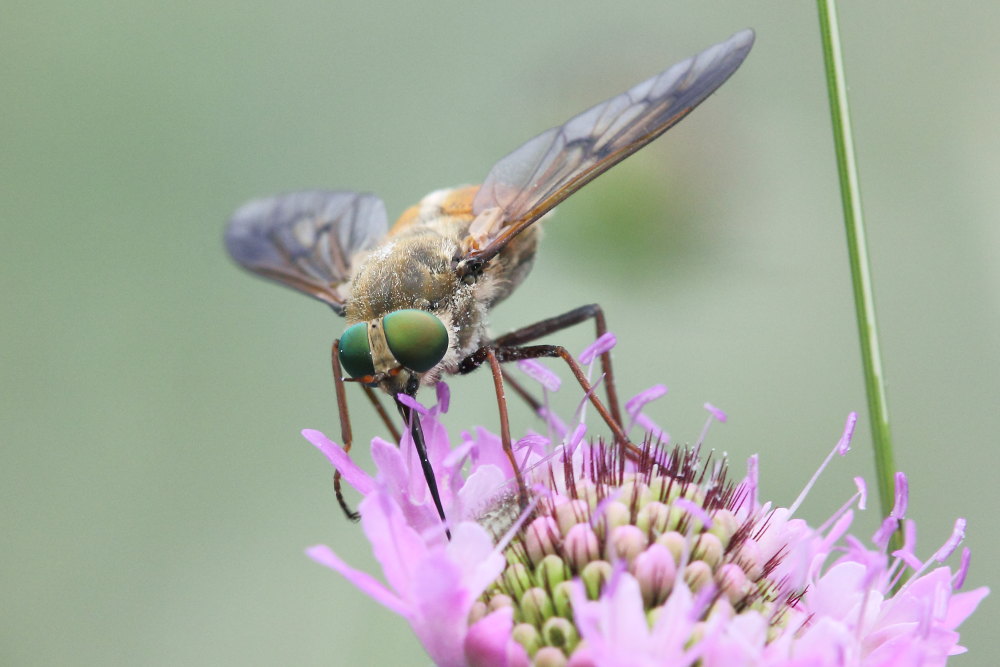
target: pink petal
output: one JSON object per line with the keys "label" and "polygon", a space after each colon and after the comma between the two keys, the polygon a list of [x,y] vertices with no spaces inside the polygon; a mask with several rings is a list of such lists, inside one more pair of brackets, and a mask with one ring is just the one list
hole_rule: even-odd
{"label": "pink petal", "polygon": [[375,491],[363,500],[360,506],[362,517],[362,527],[367,538],[371,542],[374,553],[390,586],[406,599],[411,581],[422,575],[416,569],[417,562],[428,548],[419,534],[407,523],[399,506],[383,492]]}
{"label": "pink petal", "polygon": [[483,465],[470,474],[457,494],[457,509],[460,519],[472,519],[475,512],[481,511],[489,502],[507,489],[507,477],[496,465]]}
{"label": "pink petal", "polygon": [[[607,635],[617,646],[618,654],[624,657],[628,649],[636,643],[645,643],[649,636],[639,585],[635,578],[628,574],[622,574],[612,589],[602,593],[602,598],[607,600],[602,621],[605,625]],[[610,591],[610,599],[607,598]]]}
{"label": "pink petal", "polygon": [[438,411],[442,414],[447,413],[450,405],[450,390],[447,384],[443,381],[439,381],[436,386],[436,394]]}
{"label": "pink petal", "polygon": [[862,589],[867,570],[863,564],[852,562],[842,562],[832,567],[816,581],[807,593],[806,598],[809,610],[819,616],[841,619],[848,618],[851,613],[857,614],[857,606],[864,593]]}
{"label": "pink petal", "polygon": [[891,515],[883,520],[879,528],[871,538],[873,543],[880,548],[886,548],[892,535],[896,531],[898,524],[898,520]]}
{"label": "pink petal", "polygon": [[475,597],[464,587],[460,568],[445,555],[444,550],[440,549],[417,562],[419,575],[410,581],[414,609],[411,624],[428,653],[437,665],[460,666],[464,664],[464,640],[467,629],[468,617]]}
{"label": "pink petal", "polygon": [[547,368],[536,360],[529,359],[517,361],[519,369],[543,386],[547,391],[554,392],[560,388],[561,384],[561,379],[554,372]]}
{"label": "pink petal", "polygon": [[634,419],[646,404],[663,396],[669,391],[665,385],[657,384],[642,392],[626,402],[626,412]]}
{"label": "pink petal", "polygon": [[[571,598],[575,622],[581,637],[587,642],[589,654],[597,665],[615,665],[642,664],[654,654],[653,645],[660,638],[651,636],[646,621],[639,584],[630,574],[621,573],[613,585],[608,585],[597,601],[588,601],[582,583],[578,580],[574,581],[571,588]],[[665,662],[669,662],[667,653],[659,656]]]}
{"label": "pink petal", "polygon": [[390,610],[404,617],[409,618],[409,610],[404,601],[392,593],[382,584],[367,573],[352,568],[343,561],[326,545],[316,545],[305,550],[308,557],[318,563],[336,571],[341,574],[364,593]]}
{"label": "pink petal", "polygon": [[513,607],[502,607],[479,620],[469,628],[465,638],[465,656],[469,664],[473,667],[487,667],[502,666],[507,664],[507,657],[508,643],[513,643],[510,639],[510,635],[513,625]]}
{"label": "pink petal", "polygon": [[895,501],[893,509],[890,514],[890,516],[901,519],[905,516],[908,505],[908,481],[906,475],[901,472],[895,472]]}
{"label": "pink petal", "polygon": [[670,595],[664,605],[651,632],[655,639],[656,655],[670,656],[675,664],[689,665],[693,662],[691,655],[684,648],[692,634],[696,620],[704,610],[695,606],[695,599],[687,585],[682,579],[678,579]]}
{"label": "pink petal", "polygon": [[850,449],[851,440],[852,440],[857,420],[857,412],[850,412],[846,420],[844,430],[837,446],[837,450],[840,455],[846,455]]}
{"label": "pink petal", "polygon": [[464,665],[464,646],[469,616],[473,603],[491,582],[498,577],[505,563],[504,557],[492,548],[492,541],[485,529],[472,522],[464,522],[457,525],[447,546],[434,546],[422,559],[415,556],[417,577],[410,582],[414,611],[411,615],[411,624],[437,665]]}
{"label": "pink petal", "polygon": [[703,407],[718,421],[721,423],[725,423],[727,420],[727,416],[725,412],[719,408],[708,402],[706,402]]}
{"label": "pink petal", "polygon": [[500,468],[507,477],[513,477],[512,466],[503,450],[500,438],[482,427],[477,427],[474,440],[475,444],[473,451],[474,460],[477,466],[488,465],[494,465]]}
{"label": "pink petal", "polygon": [[947,613],[944,619],[942,619],[942,625],[949,629],[957,628],[961,623],[973,613],[979,604],[990,592],[989,587],[984,586],[973,590],[965,592],[953,594],[950,600]]}
{"label": "pink petal", "polygon": [[901,549],[899,550],[893,551],[892,555],[897,558],[898,558],[915,571],[919,571],[922,566],[922,562],[914,553]]}
{"label": "pink petal", "polygon": [[720,622],[716,632],[704,638],[698,646],[701,652],[701,664],[725,666],[732,665],[746,665],[761,664],[760,658],[767,640],[767,622],[760,614],[745,612],[730,619],[724,623]]}
{"label": "pink petal", "polygon": [[399,393],[395,396],[399,402],[409,407],[421,415],[426,415],[429,413],[429,409],[423,405],[410,395],[403,393]]}
{"label": "pink petal", "polygon": [[402,504],[420,504],[424,502],[428,494],[426,484],[421,474],[413,474],[413,470],[419,470],[419,461],[414,461],[416,467],[409,465],[410,462],[404,459],[404,454],[398,447],[379,438],[372,440],[371,452],[372,458],[379,472],[379,480],[385,489]]}
{"label": "pink petal", "polygon": [[451,541],[447,544],[446,549],[449,559],[461,568],[463,585],[469,590],[473,597],[478,597],[501,573],[505,565],[505,558],[500,552],[494,549],[492,537],[483,527],[472,521],[460,522],[454,529]]}
{"label": "pink petal", "polygon": [[609,351],[615,346],[617,341],[615,335],[607,331],[593,343],[584,349],[579,357],[581,365],[588,365],[592,363],[596,357]]}
{"label": "pink petal", "polygon": [[943,562],[951,555],[965,537],[966,520],[963,518],[957,518],[954,524],[953,530],[951,535],[944,545],[934,554],[933,559],[939,562]]}
{"label": "pink petal", "polygon": [[568,661],[567,667],[598,667],[598,663],[593,652],[587,644],[578,646],[578,647]]}
{"label": "pink petal", "polygon": [[853,520],[853,511],[848,510],[838,519],[830,529],[820,548],[824,553],[828,553],[850,527]]}
{"label": "pink petal", "polygon": [[444,466],[450,469],[454,469],[461,468],[466,458],[470,456],[474,443],[466,441],[451,450],[445,458],[443,462]]}
{"label": "pink petal", "polygon": [[963,587],[969,569],[971,558],[971,552],[969,548],[964,548],[961,555],[959,568],[954,577],[953,584],[953,588],[957,590]]}
{"label": "pink petal", "polygon": [[321,451],[341,474],[346,482],[363,495],[368,495],[374,488],[374,481],[371,476],[353,462],[340,446],[330,440],[320,431],[305,428],[301,433],[306,439]]}
{"label": "pink petal", "polygon": [[749,492],[750,510],[756,509],[759,504],[758,494],[759,490],[759,454],[752,454],[747,461],[747,474],[745,482]]}

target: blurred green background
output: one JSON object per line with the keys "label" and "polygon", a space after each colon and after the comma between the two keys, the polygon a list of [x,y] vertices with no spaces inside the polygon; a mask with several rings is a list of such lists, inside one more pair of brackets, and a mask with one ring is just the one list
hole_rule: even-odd
{"label": "blurred green background", "polygon": [[[814,7],[811,3],[719,2],[568,3],[342,3],[305,1],[279,3],[6,2],[0,24],[0,196],[2,521],[0,663],[7,665],[346,664],[419,664],[427,662],[405,624],[301,553],[308,544],[328,542],[351,564],[375,571],[359,528],[344,521],[333,499],[327,462],[297,434],[305,426],[338,434],[327,351],[342,322],[316,302],[254,279],[231,266],[220,244],[223,222],[245,199],[288,190],[325,187],[376,191],[394,215],[432,189],[481,180],[495,160],[534,135],[748,25],[757,29],[758,43],[743,69],[684,124],[564,204],[550,226],[533,277],[493,317],[498,333],[587,302],[602,302],[620,340],[615,362],[625,396],[661,381],[672,391],[649,411],[679,442],[696,438],[707,399],[729,411],[730,423],[712,428],[708,444],[730,453],[738,472],[751,452],[762,452],[763,497],[789,503],[839,436],[846,413],[865,408]],[[966,516],[974,563],[968,585],[991,584],[1000,546],[995,520],[1000,308],[1000,194],[996,29],[1000,5],[982,3],[970,14],[936,2],[843,4],[841,17],[899,467],[908,472],[924,558],[947,537],[955,516]],[[801,512],[820,522],[852,492],[851,475],[873,473],[865,418],[850,457],[835,462]],[[452,431],[497,421],[486,374],[453,380]],[[993,599],[961,631],[972,653],[955,664],[992,665]],[[359,439],[383,431],[353,395]],[[584,327],[559,339],[579,351],[592,334]],[[866,538],[877,519],[870,511],[857,527]],[[520,431],[535,424],[522,410],[515,415]]]}

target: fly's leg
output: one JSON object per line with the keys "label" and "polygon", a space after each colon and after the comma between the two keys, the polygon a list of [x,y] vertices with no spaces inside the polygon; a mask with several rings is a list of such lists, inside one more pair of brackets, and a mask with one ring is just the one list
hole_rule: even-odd
{"label": "fly's leg", "polygon": [[[352,433],[341,366],[339,360],[339,338],[333,341],[331,356],[336,398],[341,428],[341,438],[345,453],[349,453],[352,445]],[[360,514],[351,508],[344,497],[341,482],[341,472],[336,470],[333,477],[333,486],[338,503],[348,519],[357,522],[360,518]]]}
{"label": "fly's leg", "polygon": [[[331,360],[339,418],[341,426],[341,437],[345,453],[349,453],[352,445],[352,431],[344,386],[343,375],[339,360],[339,338],[332,343]],[[373,389],[367,385],[363,385],[364,392],[397,444],[401,441],[401,435]],[[335,471],[333,478],[334,490],[338,503],[345,514],[352,522],[360,520],[360,515],[348,505],[343,494],[340,471]]]}
{"label": "fly's leg", "polygon": [[[580,307],[558,316],[552,317],[518,329],[493,340],[492,345],[499,350],[506,348],[520,347],[549,334],[560,331],[591,318],[595,321],[597,338],[607,333],[607,326],[603,311],[599,305],[591,304]],[[611,419],[619,425],[624,424],[613,374],[610,351],[600,355],[601,371],[604,376],[609,410]]]}
{"label": "fly's leg", "polygon": [[522,511],[528,506],[528,496],[523,477],[513,451],[510,433],[506,398],[504,390],[504,380],[500,365],[493,348],[484,348],[485,356],[491,368],[498,405],[500,420],[501,439],[503,450],[511,465],[517,483],[519,504]]}
{"label": "fly's leg", "polygon": [[[460,363],[458,373],[463,374],[469,373],[488,361],[493,365],[494,358],[498,364],[527,359],[547,358],[559,358],[565,361],[592,404],[613,433],[616,444],[623,447],[627,457],[638,460],[642,457],[642,450],[629,441],[620,424],[599,399],[583,371],[571,354],[563,346],[543,345],[516,347],[504,347],[495,344],[481,348],[467,357]],[[506,417],[506,405],[504,401],[501,419],[502,427]],[[495,379],[498,371],[494,371]]]}

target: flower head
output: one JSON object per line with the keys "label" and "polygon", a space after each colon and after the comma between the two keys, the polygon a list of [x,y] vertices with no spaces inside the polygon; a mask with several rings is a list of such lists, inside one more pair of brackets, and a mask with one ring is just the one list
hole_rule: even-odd
{"label": "flower head", "polygon": [[[378,472],[373,478],[353,464],[338,446],[317,431],[303,431],[362,495],[362,523],[386,582],[346,565],[326,546],[311,547],[309,557],[342,573],[367,594],[407,619],[435,663],[443,665],[703,665],[942,664],[948,656],[962,651],[956,629],[989,591],[985,588],[958,593],[968,568],[968,550],[963,551],[957,572],[941,564],[956,549],[965,531],[960,519],[952,536],[926,562],[917,557],[913,524],[905,519],[906,479],[897,477],[897,506],[868,545],[848,533],[855,507],[865,509],[864,483],[860,481],[853,498],[817,529],[794,515],[800,501],[785,509],[758,501],[756,456],[741,481],[729,480],[726,461],[699,454],[704,430],[693,448],[668,448],[665,433],[642,412],[643,405],[667,392],[658,386],[627,403],[628,418],[647,433],[639,460],[623,456],[620,448],[599,440],[586,442],[582,424],[571,430],[551,417],[548,423],[558,442],[531,432],[515,445],[533,499],[527,509],[519,507],[511,469],[496,435],[478,427],[453,448],[439,417],[447,408],[447,388],[439,384],[437,406],[418,409],[452,533],[449,541],[431,502],[409,438],[398,447],[376,438],[371,449]],[[888,553],[889,536],[901,525],[907,537],[902,549]],[[540,368],[529,365],[529,373],[550,390],[559,386]],[[846,453],[854,420],[850,419],[835,452]],[[707,403],[711,420],[725,421],[725,414]]]}

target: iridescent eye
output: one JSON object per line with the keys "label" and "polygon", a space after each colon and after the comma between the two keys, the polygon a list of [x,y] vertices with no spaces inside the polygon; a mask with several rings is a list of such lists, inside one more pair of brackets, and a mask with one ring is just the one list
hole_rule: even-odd
{"label": "iridescent eye", "polygon": [[346,372],[354,378],[375,374],[367,332],[367,324],[362,322],[353,325],[346,329],[340,339],[339,350],[340,362]]}
{"label": "iridescent eye", "polygon": [[425,311],[416,309],[405,309],[390,313],[383,318],[383,327],[387,343],[393,355],[400,364],[414,371],[421,373],[429,370],[439,363],[447,351],[449,343],[447,330],[441,321],[434,315]]}

